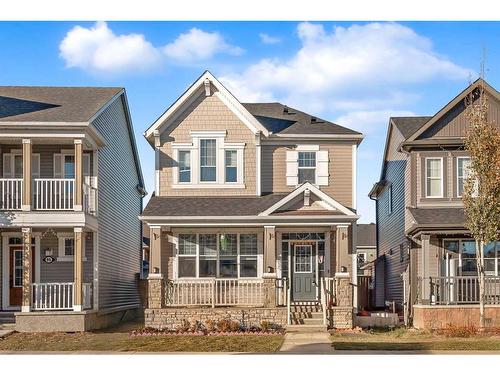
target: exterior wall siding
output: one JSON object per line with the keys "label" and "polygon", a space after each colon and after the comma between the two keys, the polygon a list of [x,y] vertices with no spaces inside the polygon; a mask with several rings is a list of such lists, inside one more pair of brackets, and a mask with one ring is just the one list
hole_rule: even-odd
{"label": "exterior wall siding", "polygon": [[109,308],[140,304],[139,294],[136,282],[136,275],[140,272],[141,252],[141,225],[138,218],[142,209],[142,200],[137,189],[139,178],[136,169],[131,141],[127,126],[125,108],[121,98],[118,98],[95,119],[94,124],[105,139],[106,145],[99,151],[98,164],[99,214],[98,249],[99,309]]}
{"label": "exterior wall siding", "polygon": [[[256,145],[255,136],[221,100],[214,95],[206,97],[202,92],[200,95],[167,130],[162,133],[160,137],[161,142],[160,151],[160,196],[189,196],[234,195],[256,195]],[[244,142],[244,180],[245,188],[232,189],[228,188],[220,189],[209,188],[205,189],[177,189],[172,187],[175,161],[173,159],[172,142],[191,143],[192,139],[190,134],[191,130],[202,131],[217,131],[224,130],[228,131],[224,142]]]}

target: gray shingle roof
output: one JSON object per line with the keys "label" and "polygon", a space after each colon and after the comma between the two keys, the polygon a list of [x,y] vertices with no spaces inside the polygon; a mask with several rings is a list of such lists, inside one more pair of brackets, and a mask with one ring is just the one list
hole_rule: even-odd
{"label": "gray shingle roof", "polygon": [[464,227],[465,217],[464,208],[409,208],[410,211],[415,221],[418,226],[433,225],[433,226],[440,225],[451,226]]}
{"label": "gray shingle roof", "polygon": [[287,195],[287,193],[275,193],[262,196],[257,196],[237,197],[233,196],[213,197],[151,197],[146,207],[143,212],[143,216],[253,216],[257,215],[279,201]]}
{"label": "gray shingle roof", "polygon": [[115,87],[104,88],[98,87],[52,87],[30,86],[0,86],[0,121],[41,122],[86,122],[102,108],[106,103],[123,89]]}
{"label": "gray shingle roof", "polygon": [[[355,135],[362,134],[355,131],[336,124],[305,113],[277,102],[272,103],[241,103],[266,129],[275,134],[279,133],[284,135],[289,134],[336,134]],[[284,113],[287,108],[288,113]]]}
{"label": "gray shingle roof", "polygon": [[407,140],[412,134],[413,134],[428,121],[433,117],[431,116],[413,116],[411,117],[391,117],[391,118],[395,125],[400,131]]}
{"label": "gray shingle roof", "polygon": [[376,225],[373,223],[369,224],[357,224],[357,246],[376,246]]}

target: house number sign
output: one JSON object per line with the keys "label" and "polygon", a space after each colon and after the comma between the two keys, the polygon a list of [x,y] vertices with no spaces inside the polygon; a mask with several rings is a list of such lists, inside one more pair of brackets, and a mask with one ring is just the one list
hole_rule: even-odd
{"label": "house number sign", "polygon": [[46,263],[50,264],[54,262],[55,260],[56,259],[52,256],[45,256],[44,258],[43,256],[43,261]]}

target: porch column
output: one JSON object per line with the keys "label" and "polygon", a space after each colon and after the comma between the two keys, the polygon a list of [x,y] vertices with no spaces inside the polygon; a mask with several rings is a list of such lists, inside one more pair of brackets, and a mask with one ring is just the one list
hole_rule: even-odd
{"label": "porch column", "polygon": [[349,272],[349,262],[350,264],[348,245],[348,226],[344,225],[339,225],[336,229],[336,272]]}
{"label": "porch column", "polygon": [[264,265],[263,274],[265,275],[272,276],[276,277],[276,239],[275,226],[264,226]]}
{"label": "porch column", "polygon": [[22,201],[22,205],[21,209],[24,211],[31,211],[32,191],[32,170],[31,166],[32,160],[32,146],[31,139],[23,139],[23,178]]}
{"label": "porch column", "polygon": [[74,148],[75,170],[75,194],[74,211],[82,211],[83,205],[83,158],[82,139],[74,139]]}
{"label": "porch column", "polygon": [[75,227],[74,230],[74,280],[73,303],[73,311],[83,311],[83,294],[82,290],[83,276],[83,231],[81,227]]}
{"label": "porch column", "polygon": [[31,236],[32,232],[31,228],[22,228],[22,235],[23,257],[23,273],[22,296],[22,303],[21,312],[31,312],[31,295],[32,273],[32,258],[33,258],[31,242]]}
{"label": "porch column", "polygon": [[421,288],[422,292],[421,299],[423,304],[430,304],[430,284],[429,275],[430,277],[429,269],[430,247],[430,235],[421,235],[421,269],[422,281]]}
{"label": "porch column", "polygon": [[163,256],[167,256],[162,251],[162,230],[161,226],[150,226],[150,259],[148,281],[148,308],[161,308],[165,306],[164,298],[165,293],[164,274],[166,277],[167,270],[162,265]]}

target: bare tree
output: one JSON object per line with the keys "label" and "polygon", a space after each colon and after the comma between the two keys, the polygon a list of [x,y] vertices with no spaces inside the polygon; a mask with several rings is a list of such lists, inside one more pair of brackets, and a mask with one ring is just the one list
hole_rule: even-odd
{"label": "bare tree", "polygon": [[484,250],[485,245],[500,238],[500,131],[496,124],[489,120],[489,104],[484,82],[482,79],[478,86],[466,99],[466,115],[468,122],[468,127],[465,139],[465,149],[470,153],[470,165],[467,169],[467,175],[462,196],[466,219],[465,224],[476,241],[477,270],[479,282],[480,329],[485,330],[485,273]]}

